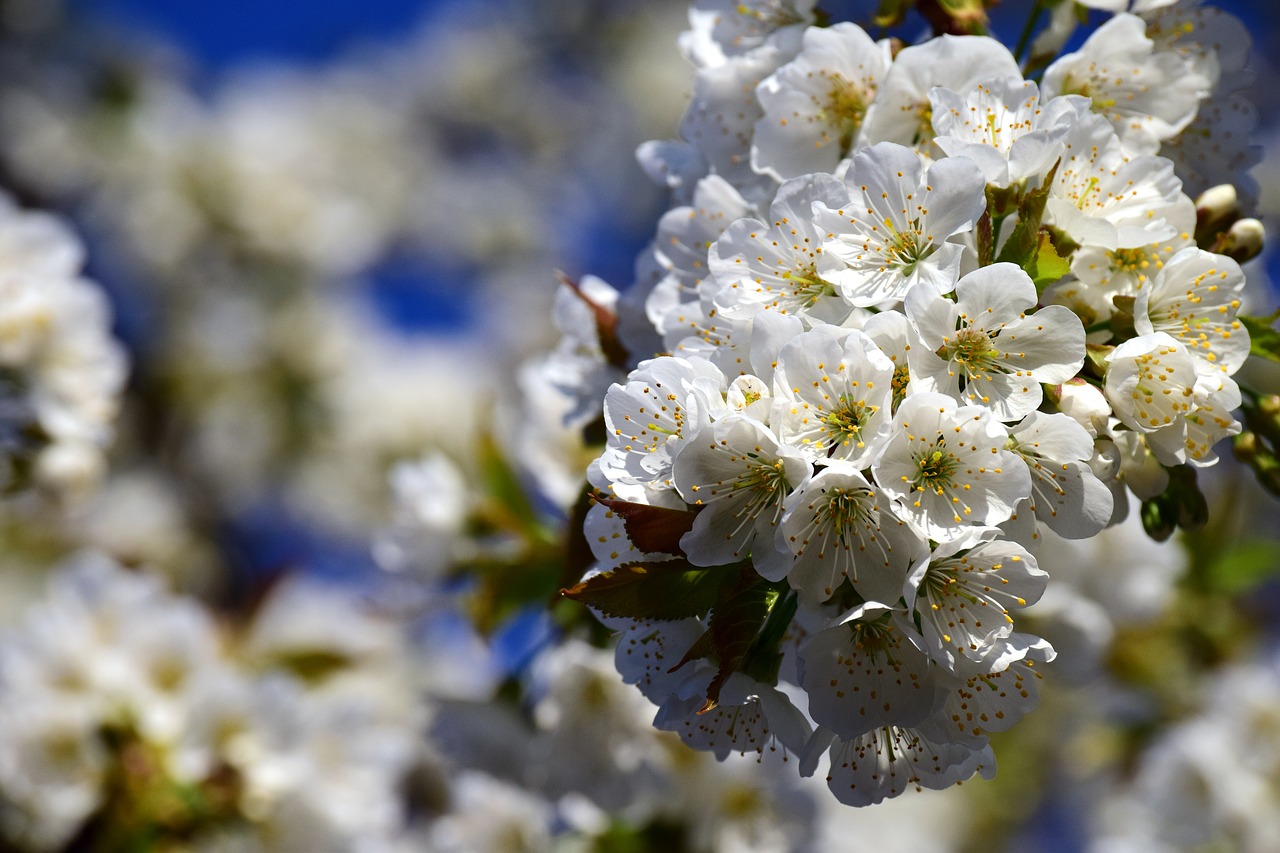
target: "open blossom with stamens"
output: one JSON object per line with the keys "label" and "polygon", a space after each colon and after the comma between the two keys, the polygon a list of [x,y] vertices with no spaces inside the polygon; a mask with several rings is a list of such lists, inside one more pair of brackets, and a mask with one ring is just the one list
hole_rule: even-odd
{"label": "open blossom with stamens", "polygon": [[995,758],[988,743],[975,746],[954,740],[942,724],[930,721],[915,727],[892,725],[882,727],[852,738],[840,738],[824,727],[819,727],[807,746],[801,760],[801,775],[812,775],[825,750],[829,756],[828,787],[840,802],[853,806],[872,805],[914,789],[943,789],[978,774],[987,779],[995,775]]}
{"label": "open blossom with stamens", "polygon": [[1097,535],[1110,523],[1113,512],[1113,497],[1111,492],[1098,478],[1089,464],[1095,453],[1093,437],[1077,420],[1064,413],[1032,412],[1019,424],[1011,428],[1009,448],[1024,460],[1031,476],[1032,491],[1028,504],[1034,519],[1045,524],[1065,539],[1083,539]]}
{"label": "open blossom with stamens", "polygon": [[1184,195],[1176,199],[1172,207],[1166,211],[1166,221],[1177,231],[1172,237],[1140,247],[1119,249],[1108,249],[1097,246],[1083,246],[1074,252],[1071,259],[1071,273],[1079,280],[1075,285],[1088,287],[1106,307],[1096,319],[1108,319],[1112,310],[1111,299],[1116,296],[1133,296],[1151,280],[1177,252],[1195,244],[1192,235],[1195,224],[1195,203]]}
{"label": "open blossom with stamens", "polygon": [[1146,444],[1162,464],[1210,465],[1218,460],[1212,446],[1221,439],[1239,432],[1242,426],[1230,413],[1240,405],[1240,389],[1230,378],[1195,358],[1181,342],[1164,332],[1153,332],[1129,340],[1116,347],[1109,356],[1105,390],[1118,418],[1131,429],[1146,434]]}
{"label": "open blossom with stamens", "polygon": [[905,307],[923,345],[913,350],[912,369],[920,387],[988,407],[1000,420],[1015,420],[1038,408],[1043,397],[1041,383],[1056,384],[1067,381],[1081,369],[1085,353],[1085,334],[1080,319],[1067,307],[1050,305],[1029,314],[1039,299],[1029,276],[1014,264],[1000,263],[978,269],[961,278],[955,288],[955,302],[943,298],[927,286],[909,292]]}
{"label": "open blossom with stamens", "polygon": [[1232,258],[1188,247],[1172,257],[1147,286],[1138,291],[1134,306],[1134,326],[1137,333],[1166,332],[1186,346],[1191,355],[1223,375],[1233,375],[1240,367],[1249,353],[1250,343],[1248,332],[1237,318],[1246,276]]}
{"label": "open blossom with stamens", "polygon": [[1005,668],[996,671],[974,675],[948,691],[940,717],[948,724],[949,738],[980,747],[986,744],[986,733],[1008,731],[1039,703],[1038,683],[1043,676],[1039,665],[1054,660],[1057,653],[1047,641],[1027,634],[1013,634],[1007,642],[1014,657]]}
{"label": "open blossom with stamens", "polygon": [[1201,367],[1200,375],[1193,389],[1193,408],[1172,426],[1147,436],[1147,443],[1159,461],[1164,465],[1187,464],[1200,467],[1214,464],[1219,460],[1214,446],[1223,439],[1239,433],[1243,425],[1231,414],[1242,404],[1240,387],[1231,379],[1212,370],[1206,370]]}
{"label": "open blossom with stamens", "polygon": [[608,445],[601,459],[601,469],[610,480],[626,483],[664,482],[667,478],[674,454],[693,433],[709,422],[714,413],[724,410],[724,375],[706,360],[660,357],[640,366],[623,385],[614,384],[606,394],[604,408]]}
{"label": "open blossom with stamens", "polygon": [[709,249],[708,263],[715,278],[705,286],[721,315],[732,318],[743,318],[764,310],[799,316],[811,323],[822,322],[839,324],[850,315],[853,305],[843,299],[829,279],[832,272],[844,267],[841,261],[823,252],[824,234],[812,220],[811,208],[814,203],[839,204],[848,196],[841,181],[828,174],[813,174],[787,182],[780,188],[769,212],[770,224],[753,219],[740,219],[728,228]]}
{"label": "open blossom with stamens", "polygon": [[711,566],[732,563],[752,554],[758,567],[765,570],[780,555],[773,544],[786,496],[807,481],[811,472],[810,463],[796,450],[778,442],[766,426],[746,416],[735,413],[698,432],[678,453],[672,471],[675,486],[686,503],[704,507],[680,543],[693,564]]}
{"label": "open blossom with stamens", "polygon": [[[909,569],[928,554],[927,544],[921,535],[894,513],[891,499],[849,464],[831,463],[788,497],[784,504],[780,539],[795,557],[789,565],[783,564],[789,584],[797,590],[802,604],[815,607],[830,598],[846,578],[866,601],[894,602],[899,598]],[[779,581],[782,576],[768,578]]]}
{"label": "open blossom with stamens", "polygon": [[1209,93],[1211,82],[1193,63],[1172,50],[1156,50],[1154,44],[1146,35],[1146,24],[1140,17],[1120,13],[1101,26],[1078,51],[1061,57],[1048,68],[1044,77],[1044,91],[1050,95],[1078,94],[1089,98],[1095,110],[1108,119],[1130,150],[1155,154],[1161,141],[1173,137],[1192,121],[1201,102]]}
{"label": "open blossom with stamens", "polygon": [[983,37],[961,37],[945,35],[919,44],[906,47],[896,56],[881,85],[874,108],[866,121],[864,132],[867,144],[889,141],[915,147],[927,153],[937,153],[930,144],[933,140],[932,111],[929,94],[934,87],[945,86],[958,91],[965,91],[983,81],[999,77],[1021,77],[1017,62],[1007,47],[994,39]]}
{"label": "open blossom with stamens", "polygon": [[680,34],[679,43],[683,54],[698,67],[722,65],[728,57],[741,55],[761,46],[771,38],[780,38],[812,22],[815,0],[701,0],[696,0],[689,11],[690,30]]}
{"label": "open blossom with stamens", "polygon": [[1094,114],[1081,115],[1064,138],[1064,146],[1046,204],[1045,221],[1063,231],[1079,245],[1116,249],[1138,248],[1175,237],[1179,232],[1182,204],[1181,182],[1174,172],[1173,163],[1165,158],[1143,154],[1130,154],[1105,119]]}
{"label": "open blossom with stamens", "polygon": [[756,92],[765,114],[756,124],[751,158],[753,167],[782,181],[811,172],[832,172],[843,157],[852,153],[878,85],[890,64],[888,43],[878,44],[857,25],[843,22],[828,28],[808,28],[799,55],[761,82]]}
{"label": "open blossom with stamens", "polygon": [[773,422],[780,438],[821,462],[829,458],[848,461],[860,468],[867,467],[888,434],[894,366],[867,336],[854,330],[841,339],[822,331],[813,331],[792,339],[778,354],[778,366],[774,377],[777,406]]}
{"label": "open blossom with stamens", "polygon": [[1194,361],[1183,344],[1165,332],[1155,332],[1130,339],[1119,345],[1107,357],[1108,364],[1105,393],[1117,417],[1129,428],[1142,433],[1151,433],[1174,424],[1191,411],[1194,404],[1193,396],[1198,374]]}
{"label": "open blossom with stamens", "polygon": [[894,432],[872,469],[875,479],[885,491],[898,500],[906,516],[934,541],[949,541],[962,535],[967,527],[995,525],[1009,518],[1018,502],[1030,495],[1030,479],[1025,464],[1005,446],[1009,434],[987,408],[980,406],[958,406],[954,398],[934,393],[922,392],[909,395],[894,415]]}
{"label": "open blossom with stamens", "polygon": [[800,682],[809,695],[809,712],[816,722],[845,738],[853,738],[887,725],[910,727],[925,722],[943,701],[937,668],[918,646],[918,636],[905,613],[881,603],[870,602],[854,609],[839,623],[816,634],[800,651]]}
{"label": "open blossom with stamens", "polygon": [[849,268],[829,274],[852,305],[871,306],[890,300],[901,300],[915,284],[925,283],[940,294],[953,289],[964,249],[947,241],[953,236],[971,229],[985,207],[984,176],[973,162],[965,158],[948,158],[927,168],[915,151],[893,143],[883,143],[859,150],[845,179],[851,193],[847,202],[837,207],[821,202],[814,204],[814,221],[829,234],[823,250],[844,262]]}
{"label": "open blossom with stamens", "polygon": [[[758,682],[743,673],[734,673],[722,688],[717,705],[713,709],[701,710],[706,700],[698,691],[687,689],[662,701],[653,723],[658,729],[677,733],[688,746],[712,752],[722,759],[731,752],[763,754],[767,750],[799,753],[811,733],[811,724],[785,694],[774,686]],[[710,666],[704,666],[699,685],[708,682],[714,673]]]}
{"label": "open blossom with stamens", "polygon": [[1078,97],[1054,98],[1043,104],[1036,83],[1017,76],[997,78],[980,83],[965,92],[939,87],[930,91],[933,127],[937,135],[935,144],[950,156],[965,156],[977,163],[985,174],[988,183],[1003,188],[1048,171],[1061,151],[1061,141],[1075,118],[1088,108],[1088,102]]}
{"label": "open blossom with stamens", "polygon": [[939,544],[927,561],[921,561],[907,580],[907,602],[918,617],[925,648],[932,660],[950,672],[967,677],[1001,671],[1015,658],[1021,656],[1020,650],[1009,647],[1008,639],[1013,635],[1014,621],[1009,612],[1036,603],[1045,590],[1048,576],[1024,547],[1010,541],[992,538],[996,531],[983,528],[952,542]]}

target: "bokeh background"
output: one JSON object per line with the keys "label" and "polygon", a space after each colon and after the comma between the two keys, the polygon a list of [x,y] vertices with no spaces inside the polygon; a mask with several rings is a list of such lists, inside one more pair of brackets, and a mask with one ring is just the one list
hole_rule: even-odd
{"label": "bokeh background", "polygon": [[[54,524],[33,525],[20,513],[0,517],[3,622],[11,625],[43,588],[50,564],[86,545],[162,570],[176,590],[198,596],[230,619],[249,612],[284,574],[303,573],[403,608],[434,685],[485,705],[549,644],[555,629],[537,607],[503,614],[486,649],[459,613],[419,602],[411,584],[390,592],[369,548],[395,512],[388,476],[396,464],[435,451],[465,462],[484,438],[519,460],[537,512],[556,519],[576,496],[585,459],[520,406],[522,361],[557,345],[550,319],[559,270],[575,279],[592,273],[623,289],[668,200],[633,158],[640,141],[673,137],[694,77],[675,45],[688,5],[674,0],[0,0],[0,184],[25,205],[60,211],[88,245],[86,275],[105,286],[132,368],[110,477],[98,494]],[[1130,529],[1096,546],[1062,555],[1064,584],[1076,598],[1045,601],[1042,631],[1062,649],[1087,649],[1058,667],[1067,688],[999,745],[999,782],[925,807],[893,805],[875,817],[831,816],[831,824],[888,849],[987,849],[985,839],[1011,850],[1099,849],[1082,820],[1158,729],[1198,705],[1190,698],[1237,649],[1224,641],[1247,622],[1273,656],[1277,630],[1265,614],[1280,598],[1273,576],[1280,533],[1275,508],[1228,459],[1209,479],[1212,535],[1189,548],[1155,546]],[[1259,113],[1256,215],[1280,235],[1280,32],[1271,0],[1221,0],[1253,33],[1251,99]],[[1251,312],[1275,306],[1280,254],[1270,251],[1249,265]],[[1012,43],[1031,3],[1006,0],[992,11],[996,32]],[[1220,586],[1212,578],[1223,553],[1245,569]],[[502,764],[481,748],[499,735],[475,730],[476,763]],[[1102,669],[1123,686],[1092,695],[1087,687]],[[1196,566],[1210,581],[1173,590]],[[1166,653],[1172,636],[1205,655]],[[867,3],[821,3],[839,14]],[[1261,806],[1280,813],[1274,790]]]}

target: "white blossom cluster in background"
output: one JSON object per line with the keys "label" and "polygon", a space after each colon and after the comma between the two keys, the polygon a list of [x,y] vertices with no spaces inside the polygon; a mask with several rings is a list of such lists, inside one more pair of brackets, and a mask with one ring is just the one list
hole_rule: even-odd
{"label": "white blossom cluster in background", "polygon": [[[429,24],[386,45],[348,52],[317,68],[253,65],[206,81],[168,46],[62,35],[63,47],[50,37],[0,45],[0,165],[29,198],[73,210],[100,247],[99,267],[126,281],[123,305],[140,313],[148,353],[138,385],[183,413],[183,428],[164,437],[188,460],[195,491],[229,514],[243,513],[270,494],[307,522],[362,539],[383,508],[382,489],[390,461],[437,447],[462,456],[483,399],[510,393],[501,380],[505,363],[552,340],[547,324],[527,321],[548,311],[552,289],[529,286],[592,251],[590,205],[610,205],[621,229],[659,195],[635,167],[620,181],[614,157],[645,137],[642,111],[670,122],[680,109],[678,78],[658,94],[636,85],[671,74],[649,49],[658,37],[667,44],[679,23],[672,0],[639,14],[601,0],[592,18],[552,23],[528,13],[496,14],[457,2]],[[446,318],[424,333],[394,327],[371,285],[387,265],[418,288],[427,277]],[[560,53],[568,43],[600,44],[617,45],[606,65],[617,79],[564,79]],[[451,310],[469,326],[447,322]],[[584,55],[581,66],[606,64]]]}
{"label": "white blossom cluster in background", "polygon": [[23,850],[62,850],[78,836],[101,849],[120,849],[166,834],[194,839],[208,849],[351,849],[358,844],[390,844],[407,823],[399,788],[419,755],[416,731],[423,721],[421,700],[405,677],[404,642],[397,625],[364,613],[351,595],[311,582],[289,581],[275,589],[249,624],[232,635],[198,602],[168,593],[157,577],[128,570],[101,553],[85,552],[52,576],[46,599],[31,608],[24,623],[7,631],[0,654],[0,839]]}
{"label": "white blossom cluster in background", "polygon": [[9,198],[0,196],[0,489],[8,496],[34,489],[62,504],[89,494],[106,473],[105,449],[111,440],[127,367],[124,351],[111,335],[110,307],[97,285],[81,276],[85,250],[68,226],[51,214],[23,210]]}
{"label": "white blossom cluster in background", "polygon": [[779,751],[797,755],[802,775],[822,765],[839,801],[859,805],[996,772],[988,735],[1008,730],[1036,705],[1042,667],[1056,656],[1048,641],[1024,628],[1023,613],[1044,595],[1055,565],[1039,548],[1043,532],[1085,541],[1126,517],[1134,494],[1149,532],[1163,537],[1198,512],[1194,470],[1216,464],[1221,440],[1240,433],[1241,390],[1232,378],[1250,353],[1250,336],[1239,314],[1245,277],[1238,263],[1260,250],[1261,226],[1240,216],[1233,187],[1206,187],[1226,170],[1237,183],[1254,156],[1247,134],[1254,117],[1238,96],[1246,34],[1236,19],[1193,3],[1140,3],[1107,19],[1081,45],[1029,80],[1009,48],[988,36],[942,35],[911,45],[875,40],[852,22],[817,26],[812,2],[697,3],[680,45],[698,73],[678,140],[641,145],[640,164],[672,190],[673,204],[638,266],[639,284],[618,297],[601,282],[583,280],[559,314],[585,302],[597,319],[566,328],[566,344],[541,367],[569,423],[587,423],[603,398],[604,449],[587,474],[598,496],[583,526],[596,562],[569,595],[593,607],[619,635],[617,669],[659,707],[654,724],[714,753]]}
{"label": "white blossom cluster in background", "polygon": [[[20,201],[0,201],[0,849],[65,850],[820,853],[994,849],[1267,849],[1278,824],[1275,511],[1224,448],[1280,495],[1280,379],[1280,334],[1241,265],[1262,249],[1254,128],[1242,22],[1194,0],[831,3],[862,23],[839,20],[818,0],[696,0],[691,7],[592,0],[459,1],[408,40],[309,67],[241,70],[205,81],[173,53],[88,32],[72,6],[12,0],[0,4],[0,180]],[[628,289],[576,272],[639,220],[651,193],[670,197]],[[392,301],[417,287],[470,315],[464,330],[395,330],[404,306],[379,303],[388,268]],[[674,139],[643,143],[628,171],[617,162],[651,126],[671,127],[681,90],[693,95]],[[1026,28],[1016,45],[988,36],[1015,21]]]}

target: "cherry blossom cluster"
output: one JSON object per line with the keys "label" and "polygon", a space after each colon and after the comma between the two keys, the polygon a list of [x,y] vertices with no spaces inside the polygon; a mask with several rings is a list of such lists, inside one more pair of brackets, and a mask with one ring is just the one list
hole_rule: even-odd
{"label": "cherry blossom cluster", "polygon": [[31,607],[24,622],[7,630],[0,645],[0,837],[8,850],[59,850],[80,844],[96,849],[157,844],[164,838],[182,838],[203,848],[260,849],[263,844],[288,849],[350,849],[362,843],[386,850],[405,824],[399,785],[414,763],[420,701],[404,678],[405,639],[395,625],[369,616],[348,594],[313,581],[289,580],[275,589],[252,620],[239,632],[221,631],[212,614],[197,601],[169,593],[157,576],[127,569],[101,552],[83,552],[53,574],[45,599]]}
{"label": "cherry blossom cluster", "polygon": [[1262,238],[1256,221],[1216,215],[1238,203],[1230,186],[1190,198],[1182,174],[1199,183],[1234,141],[1237,171],[1252,155],[1238,122],[1221,131],[1223,97],[1240,83],[1240,22],[1190,2],[1141,3],[1112,17],[1031,80],[1008,47],[988,36],[943,34],[915,45],[873,38],[856,23],[817,21],[811,1],[696,2],[680,45],[698,72],[679,140],[644,144],[641,165],[671,189],[674,203],[638,264],[639,284],[619,296],[593,278],[571,292],[586,321],[567,333],[573,358],[558,360],[560,387],[590,406],[607,374],[616,379],[603,395],[604,448],[587,473],[596,498],[582,524],[596,562],[568,595],[590,605],[618,633],[617,668],[659,707],[654,724],[716,754],[780,749],[797,755],[807,776],[827,757],[829,787],[842,803],[867,805],[915,788],[941,788],[996,769],[988,735],[1008,729],[1035,706],[1042,666],[1056,655],[1046,640],[1019,628],[1019,614],[1040,599],[1054,568],[1036,558],[1042,528],[1069,539],[1089,539],[1126,516],[1131,491],[1153,533],[1195,500],[1194,470],[1216,463],[1219,441],[1240,433],[1241,390],[1232,378],[1250,353],[1250,335],[1239,313],[1245,278],[1238,262],[1256,254]]}
{"label": "cherry blossom cluster", "polygon": [[6,196],[0,196],[0,491],[11,495],[36,489],[55,500],[72,499],[94,487],[105,473],[104,449],[110,441],[126,371],[126,354],[110,333],[110,309],[100,288],[80,276],[85,254],[79,241],[64,223],[50,214],[22,210]]}

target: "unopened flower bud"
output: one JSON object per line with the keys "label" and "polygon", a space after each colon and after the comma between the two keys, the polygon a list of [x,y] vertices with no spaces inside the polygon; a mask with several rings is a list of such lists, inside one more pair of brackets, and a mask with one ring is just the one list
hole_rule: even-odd
{"label": "unopened flower bud", "polygon": [[1210,245],[1213,240],[1241,216],[1237,192],[1232,184],[1222,184],[1210,188],[1202,193],[1196,200],[1196,225],[1195,234],[1197,242],[1204,246]]}
{"label": "unopened flower bud", "polygon": [[1157,498],[1144,501],[1141,506],[1140,515],[1144,529],[1153,540],[1163,542],[1170,538],[1177,526],[1177,508],[1175,503],[1165,499],[1163,495]]}
{"label": "unopened flower bud", "polygon": [[1244,218],[1233,223],[1224,236],[1219,251],[1240,263],[1244,263],[1261,253],[1265,238],[1265,229],[1259,220],[1251,218]]}
{"label": "unopened flower bud", "polygon": [[1111,413],[1111,408],[1101,390],[1094,385],[1081,378],[1074,378],[1057,387],[1055,394],[1060,411],[1075,420],[1095,438],[1106,428]]}
{"label": "unopened flower bud", "polygon": [[1087,461],[1090,469],[1103,483],[1109,483],[1120,473],[1122,458],[1121,453],[1115,442],[1107,437],[1095,439],[1093,456]]}

